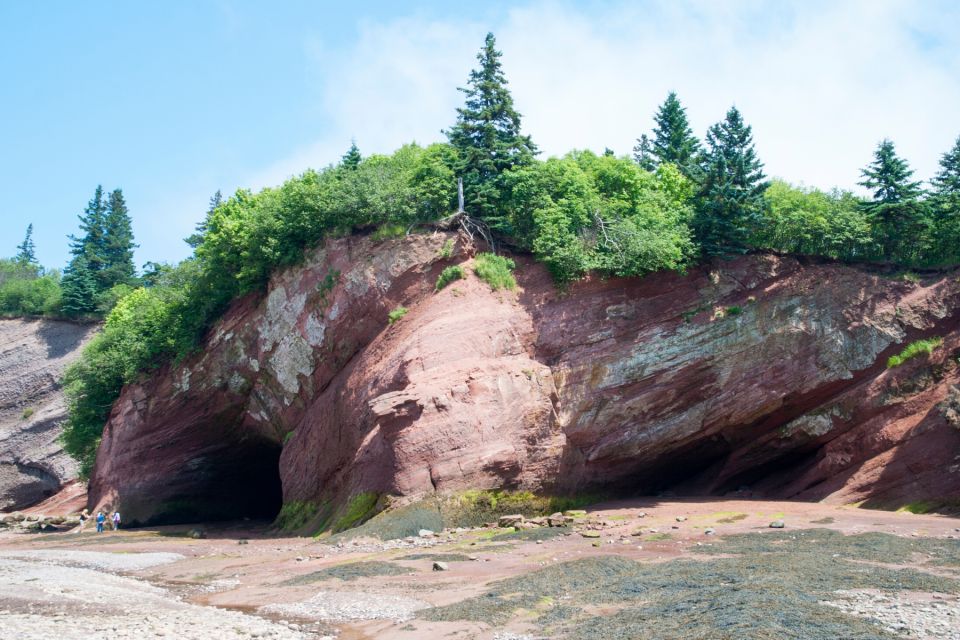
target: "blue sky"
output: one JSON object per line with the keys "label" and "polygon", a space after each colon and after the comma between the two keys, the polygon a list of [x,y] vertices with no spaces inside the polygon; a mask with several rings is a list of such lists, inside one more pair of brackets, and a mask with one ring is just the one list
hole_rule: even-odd
{"label": "blue sky", "polygon": [[960,133],[960,4],[952,2],[679,2],[277,2],[196,0],[155,3],[92,2],[0,3],[0,183],[3,238],[0,255],[13,253],[28,222],[34,223],[39,259],[48,266],[62,267],[68,259],[66,237],[97,184],[124,189],[134,220],[138,262],[179,260],[190,253],[185,243],[213,191],[274,185],[291,175],[335,161],[355,137],[363,153],[386,152],[407,141],[432,142],[452,122],[462,86],[486,31],[495,31],[525,128],[549,156],[577,147],[628,153],[668,90],[677,90],[699,134],[735,102],[754,129],[758,151],[770,174],[815,186],[853,188],[877,141],[889,136],[925,180]]}

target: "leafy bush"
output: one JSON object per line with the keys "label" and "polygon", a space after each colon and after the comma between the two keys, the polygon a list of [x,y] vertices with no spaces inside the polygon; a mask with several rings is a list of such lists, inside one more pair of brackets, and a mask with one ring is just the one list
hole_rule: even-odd
{"label": "leafy bush", "polygon": [[23,410],[21,414],[21,419],[24,420],[28,420],[35,412],[36,411],[32,408],[28,407]]}
{"label": "leafy bush", "polygon": [[389,312],[388,316],[388,320],[389,324],[393,324],[398,321],[402,318],[408,313],[408,309],[402,306],[400,306]]}
{"label": "leafy bush", "polygon": [[32,264],[24,264],[11,260],[0,260],[0,315],[14,316],[29,315],[59,315],[61,297],[60,276],[58,272],[44,273],[42,269]]}
{"label": "leafy bush", "polygon": [[890,357],[887,362],[887,368],[894,368],[913,358],[923,355],[929,356],[934,350],[943,344],[943,338],[939,337],[934,337],[926,339],[918,340],[909,344],[905,349],[898,354]]}
{"label": "leafy bush", "polygon": [[515,241],[521,247],[531,249],[536,257],[544,263],[558,282],[565,283],[578,279],[591,270],[618,276],[640,275],[663,269],[683,270],[696,254],[689,225],[692,214],[692,185],[673,165],[665,164],[654,173],[647,172],[626,158],[599,156],[587,151],[572,153],[560,159],[552,159],[510,172],[506,179],[511,191],[507,206]]}
{"label": "leafy bush", "polygon": [[452,282],[462,279],[466,277],[465,271],[461,265],[453,265],[447,267],[443,270],[438,278],[435,288],[435,292],[442,289]]}
{"label": "leafy bush", "polygon": [[513,289],[517,286],[512,271],[515,267],[514,261],[510,259],[490,253],[481,253],[476,256],[473,269],[475,274],[489,285],[495,291],[501,289]]}

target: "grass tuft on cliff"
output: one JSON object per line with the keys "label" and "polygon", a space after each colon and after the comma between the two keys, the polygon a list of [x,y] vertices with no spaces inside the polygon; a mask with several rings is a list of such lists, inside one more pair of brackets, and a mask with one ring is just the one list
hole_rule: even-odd
{"label": "grass tuft on cliff", "polygon": [[462,266],[458,265],[452,265],[445,268],[441,273],[435,285],[435,291],[440,291],[452,282],[466,278],[466,273]]}
{"label": "grass tuft on cliff", "polygon": [[890,357],[887,362],[887,369],[898,367],[909,360],[924,355],[929,356],[937,348],[943,344],[943,337],[933,337],[926,339],[918,340],[909,344],[905,349],[898,354]]}
{"label": "grass tuft on cliff", "polygon": [[513,290],[516,286],[516,281],[512,272],[515,267],[515,262],[510,259],[490,253],[481,253],[476,256],[473,269],[475,274],[495,291],[502,289]]}

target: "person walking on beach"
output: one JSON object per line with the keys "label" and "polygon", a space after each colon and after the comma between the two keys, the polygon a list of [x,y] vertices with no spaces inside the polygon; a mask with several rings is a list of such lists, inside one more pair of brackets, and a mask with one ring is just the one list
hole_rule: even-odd
{"label": "person walking on beach", "polygon": [[97,532],[101,534],[104,530],[104,523],[106,518],[102,511],[99,511],[96,517]]}
{"label": "person walking on beach", "polygon": [[89,512],[85,509],[80,512],[79,518],[79,525],[78,532],[83,532],[84,528],[85,528],[86,524],[90,517]]}
{"label": "person walking on beach", "polygon": [[119,530],[121,522],[121,517],[119,511],[115,511],[112,516],[112,525],[114,531]]}

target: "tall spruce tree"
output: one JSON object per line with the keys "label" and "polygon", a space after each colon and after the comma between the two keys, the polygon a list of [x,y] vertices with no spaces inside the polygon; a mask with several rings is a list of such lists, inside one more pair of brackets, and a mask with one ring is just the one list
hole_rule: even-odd
{"label": "tall spruce tree", "polygon": [[960,136],[952,149],[942,156],[940,162],[940,170],[932,180],[933,194],[931,201],[934,215],[936,253],[939,260],[946,263],[955,263],[960,261]]}
{"label": "tall spruce tree", "polygon": [[504,195],[503,173],[515,167],[529,164],[538,152],[530,137],[521,134],[521,116],[515,109],[500,62],[501,52],[497,51],[494,35],[488,32],[483,48],[478,55],[479,67],[470,73],[467,87],[458,89],[466,95],[465,106],[457,109],[458,115],[457,122],[446,134],[450,143],[457,151],[456,174],[462,178],[467,211],[485,219],[492,228],[507,232],[505,219],[500,210]]}
{"label": "tall spruce tree", "polygon": [[658,163],[673,163],[688,177],[694,177],[701,144],[689,124],[685,109],[678,99],[676,93],[671,91],[654,117],[655,122],[654,135],[651,145],[651,152]]}
{"label": "tall spruce tree", "polygon": [[65,271],[61,284],[61,309],[64,314],[76,317],[91,314],[96,310],[97,285],[95,274],[90,270],[88,261],[82,254],[73,259]]}
{"label": "tall spruce tree", "polygon": [[362,157],[355,141],[351,139],[351,145],[347,152],[341,157],[341,165],[348,169],[356,169],[362,160]]}
{"label": "tall spruce tree", "polygon": [[751,232],[759,222],[765,205],[763,194],[769,183],[764,181],[763,165],[755,152],[751,127],[745,124],[737,107],[731,107],[723,121],[712,126],[707,133],[700,188],[697,195],[697,208],[694,218],[694,231],[703,253],[708,256],[730,253],[745,253],[748,249],[748,239]]}
{"label": "tall spruce tree", "polygon": [[131,219],[121,189],[116,189],[109,194],[104,221],[104,240],[103,248],[104,266],[98,275],[98,287],[102,292],[118,284],[131,284],[135,277],[135,267],[133,259],[133,251],[135,247]]}
{"label": "tall spruce tree", "polygon": [[31,222],[27,228],[24,240],[21,244],[17,246],[18,252],[15,258],[16,262],[22,265],[29,265],[36,266],[38,263],[35,254],[35,245],[32,237],[33,233],[33,226]]}
{"label": "tall spruce tree", "polygon": [[934,194],[938,196],[955,196],[960,197],[960,137],[958,137],[952,149],[941,156],[940,165],[940,170],[931,181],[933,188]]}
{"label": "tall spruce tree", "polygon": [[214,212],[223,202],[222,191],[218,189],[209,201],[209,205],[203,220],[195,225],[195,232],[189,236],[184,240],[189,246],[195,249],[201,244],[208,227],[210,218]]}
{"label": "tall spruce tree", "polygon": [[899,157],[891,140],[883,139],[875,150],[873,162],[861,171],[863,179],[859,184],[872,192],[872,199],[864,205],[873,219],[876,237],[885,259],[898,262],[909,262],[918,258],[929,241],[930,222],[928,206],[920,200],[923,193],[919,181],[912,180],[913,172],[906,160]]}
{"label": "tall spruce tree", "polygon": [[106,204],[104,200],[102,186],[98,185],[92,198],[88,204],[83,214],[79,217],[81,236],[69,236],[71,252],[75,259],[83,257],[86,262],[86,268],[96,278],[105,266],[106,262],[104,251],[106,240]]}
{"label": "tall spruce tree", "polygon": [[650,171],[655,171],[657,166],[657,159],[653,152],[653,144],[647,134],[642,134],[633,149],[633,156],[636,163],[645,170]]}

